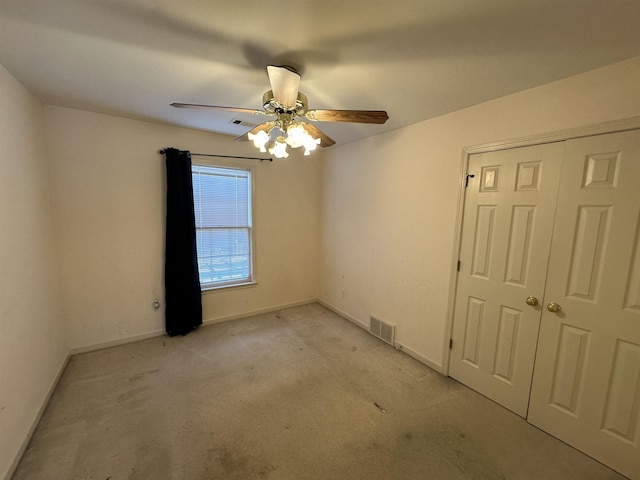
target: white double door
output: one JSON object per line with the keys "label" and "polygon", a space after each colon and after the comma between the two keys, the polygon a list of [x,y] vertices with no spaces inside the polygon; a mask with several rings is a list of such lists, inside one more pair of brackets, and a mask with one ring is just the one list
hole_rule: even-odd
{"label": "white double door", "polygon": [[466,190],[449,375],[524,417],[536,425],[635,480],[640,478],[640,131],[630,131],[470,156],[469,182]]}

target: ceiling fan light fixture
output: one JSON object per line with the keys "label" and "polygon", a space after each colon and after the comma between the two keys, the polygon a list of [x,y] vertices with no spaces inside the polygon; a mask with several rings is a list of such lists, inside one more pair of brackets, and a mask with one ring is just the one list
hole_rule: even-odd
{"label": "ceiling fan light fixture", "polygon": [[[256,126],[250,131],[236,138],[236,142],[249,140],[262,152],[268,151],[279,158],[287,158],[287,146],[294,148],[305,147],[304,155],[308,155],[320,145],[320,147],[332,147],[336,142],[307,120],[322,122],[336,122],[378,124],[384,124],[389,118],[386,111],[378,110],[346,110],[320,109],[308,110],[308,97],[299,91],[300,74],[291,67],[286,66],[268,65],[267,70],[271,89],[263,94],[263,110],[188,103],[172,103],[171,106],[178,108],[190,108],[214,110],[245,114],[256,114],[276,117],[275,120],[264,122]],[[272,143],[271,138],[277,136],[276,141]],[[273,132],[274,127],[280,132]]]}

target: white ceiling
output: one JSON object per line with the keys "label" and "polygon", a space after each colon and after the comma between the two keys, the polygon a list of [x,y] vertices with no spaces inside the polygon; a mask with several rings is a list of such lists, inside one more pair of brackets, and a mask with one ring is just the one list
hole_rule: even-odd
{"label": "white ceiling", "polygon": [[300,88],[309,98],[310,108],[387,110],[391,119],[384,125],[323,123],[315,124],[339,143],[363,138],[635,56],[640,55],[640,0],[160,0],[0,0],[0,62],[44,103],[149,120],[238,136],[249,129],[230,123],[235,118],[259,124],[261,117],[171,108],[170,102],[199,103],[260,109],[263,92],[269,89],[266,64],[292,65],[303,75]]}

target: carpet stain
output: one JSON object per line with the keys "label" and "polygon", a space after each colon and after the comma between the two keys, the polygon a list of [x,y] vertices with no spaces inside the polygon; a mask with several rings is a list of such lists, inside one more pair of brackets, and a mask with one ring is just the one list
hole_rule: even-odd
{"label": "carpet stain", "polygon": [[151,375],[160,371],[160,369],[155,369],[139,373],[130,377],[128,381],[137,381],[142,379],[148,375]]}
{"label": "carpet stain", "polygon": [[371,442],[367,448],[369,450],[379,450],[381,446],[380,445],[379,443],[375,442]]}
{"label": "carpet stain", "polygon": [[128,390],[124,393],[120,394],[117,398],[117,402],[120,403],[124,402],[128,402],[135,398],[138,395],[148,389],[144,387],[139,387],[137,388],[133,388]]}
{"label": "carpet stain", "polygon": [[219,478],[227,480],[268,479],[277,467],[263,459],[223,445],[211,447],[208,451],[209,462],[203,473],[199,478],[203,480],[208,480],[212,478]]}
{"label": "carpet stain", "polygon": [[418,430],[406,431],[400,438],[393,462],[406,478],[434,478],[445,478],[449,480],[467,479],[482,480],[503,480],[507,478],[504,474],[480,444],[471,439],[461,428],[455,425],[440,424],[424,426]]}

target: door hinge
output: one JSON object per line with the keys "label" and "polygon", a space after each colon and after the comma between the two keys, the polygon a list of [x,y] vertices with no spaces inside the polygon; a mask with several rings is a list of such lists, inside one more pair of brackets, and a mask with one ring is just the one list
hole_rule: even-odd
{"label": "door hinge", "polygon": [[450,338],[449,347],[449,349],[452,349],[453,344],[453,340],[454,339]]}
{"label": "door hinge", "polygon": [[459,259],[457,262],[457,270],[459,273],[461,266],[461,262]]}
{"label": "door hinge", "polygon": [[469,183],[469,179],[472,178],[476,177],[475,176],[474,174],[467,174],[465,180],[465,188],[467,188]]}

